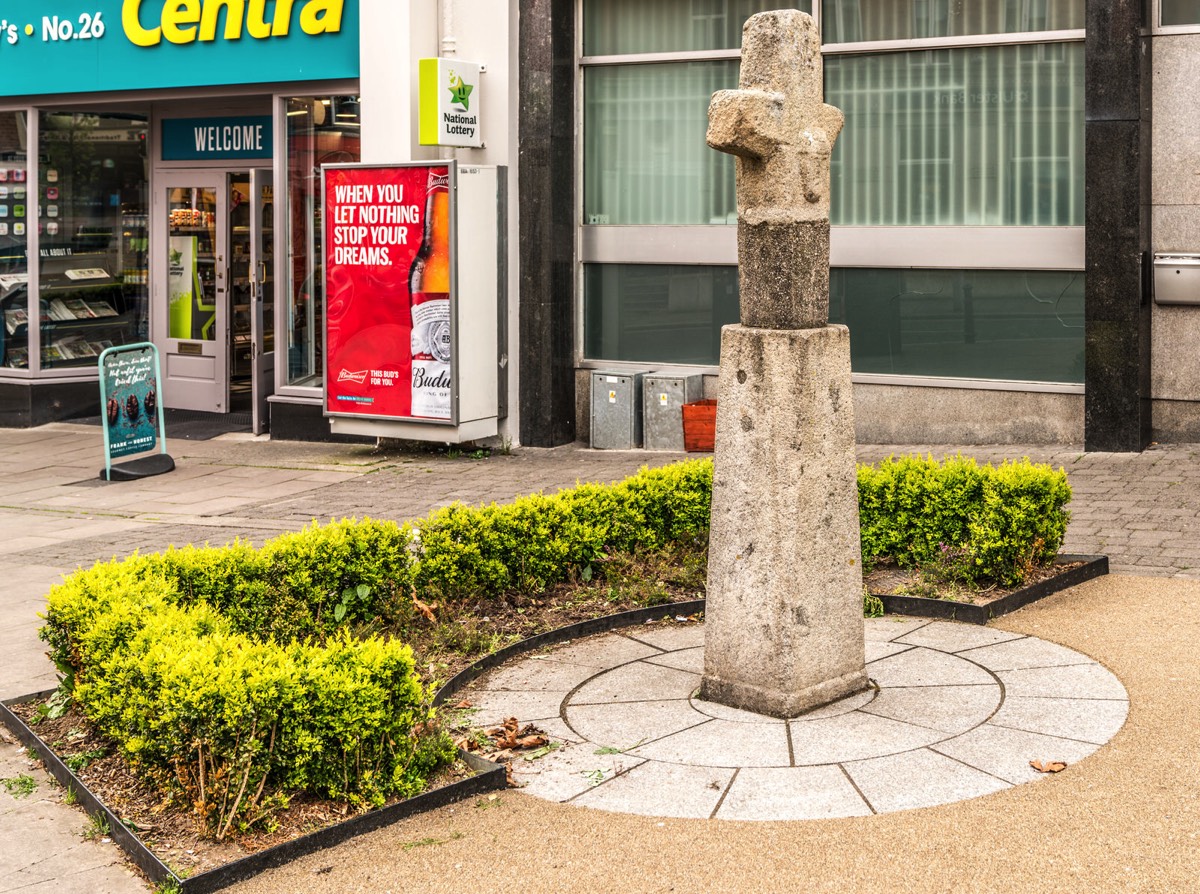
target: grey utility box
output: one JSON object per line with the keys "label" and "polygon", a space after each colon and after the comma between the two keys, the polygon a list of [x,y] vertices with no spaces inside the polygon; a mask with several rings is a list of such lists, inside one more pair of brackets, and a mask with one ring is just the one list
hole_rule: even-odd
{"label": "grey utility box", "polygon": [[666,450],[682,452],[684,448],[682,420],[682,405],[703,398],[703,377],[699,372],[681,371],[674,373],[657,372],[646,375],[643,384],[644,447],[648,450]]}
{"label": "grey utility box", "polygon": [[645,372],[611,371],[593,371],[591,377],[591,447],[598,449],[634,449],[640,447],[642,442],[642,385]]}
{"label": "grey utility box", "polygon": [[1166,305],[1200,305],[1200,254],[1194,253],[1170,252],[1172,253],[1155,253],[1154,258],[1154,294],[1156,303]]}

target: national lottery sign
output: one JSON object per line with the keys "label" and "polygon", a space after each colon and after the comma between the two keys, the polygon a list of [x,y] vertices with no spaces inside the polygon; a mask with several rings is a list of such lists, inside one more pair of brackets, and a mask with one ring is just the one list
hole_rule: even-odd
{"label": "national lottery sign", "polygon": [[454,175],[453,162],[388,165],[330,165],[323,167],[323,239],[326,316],[325,415],[454,423],[454,322],[452,318]]}

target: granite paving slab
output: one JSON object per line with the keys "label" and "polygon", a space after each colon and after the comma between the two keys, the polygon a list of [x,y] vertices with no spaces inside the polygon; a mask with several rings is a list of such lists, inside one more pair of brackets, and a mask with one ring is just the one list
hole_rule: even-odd
{"label": "granite paving slab", "polygon": [[655,816],[758,820],[846,817],[922,808],[988,795],[1043,777],[1029,765],[1032,760],[1078,763],[1110,740],[1122,728],[1129,709],[1125,688],[1111,672],[1084,654],[1038,638],[948,621],[869,619],[865,622],[870,685],[866,690],[786,721],[698,699],[703,656],[703,624],[593,636],[510,662],[476,681],[464,696],[481,709],[476,720],[482,725],[509,716],[540,723],[559,748],[534,762],[517,760],[513,772],[527,793],[544,799],[616,812]]}

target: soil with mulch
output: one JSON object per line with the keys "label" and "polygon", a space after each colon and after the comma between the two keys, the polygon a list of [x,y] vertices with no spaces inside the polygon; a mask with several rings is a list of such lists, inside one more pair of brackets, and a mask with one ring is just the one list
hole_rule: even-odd
{"label": "soil with mulch", "polygon": [[937,580],[917,569],[903,569],[890,560],[882,560],[864,575],[864,584],[870,593],[877,596],[884,595],[909,596],[939,599],[976,605],[987,605],[1009,595],[1083,566],[1087,562],[1079,561],[1031,566],[1024,582],[1008,587],[994,583],[978,586],[953,581]]}

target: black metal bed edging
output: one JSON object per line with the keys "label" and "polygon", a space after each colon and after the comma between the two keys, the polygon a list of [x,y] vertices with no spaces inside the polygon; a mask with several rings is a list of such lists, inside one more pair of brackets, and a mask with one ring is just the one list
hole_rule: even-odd
{"label": "black metal bed edging", "polygon": [[879,595],[886,613],[949,620],[984,625],[991,619],[1005,615],[1062,590],[1109,573],[1108,556],[1060,554],[1053,564],[1085,563],[1080,566],[1011,593],[986,605],[976,605],[945,600],[897,595]]}
{"label": "black metal bed edging", "polygon": [[137,837],[66,765],[36,733],[10,709],[10,705],[45,700],[56,690],[46,690],[25,696],[0,702],[0,719],[25,746],[36,751],[50,774],[64,789],[74,792],[77,803],[90,815],[100,815],[107,823],[110,837],[146,875],[156,885],[171,879],[179,881],[178,877],[143,844]]}
{"label": "black metal bed edging", "polygon": [[24,745],[36,751],[50,773],[63,787],[74,791],[77,802],[91,815],[100,814],[108,823],[110,837],[156,886],[173,880],[183,894],[208,894],[306,855],[322,850],[416,814],[435,809],[486,792],[506,788],[506,772],[504,766],[459,752],[477,775],[410,798],[250,855],[196,875],[182,879],[156,856],[65,764],[8,706],[15,704],[43,700],[56,690],[48,690],[0,702],[0,721],[12,731]]}

